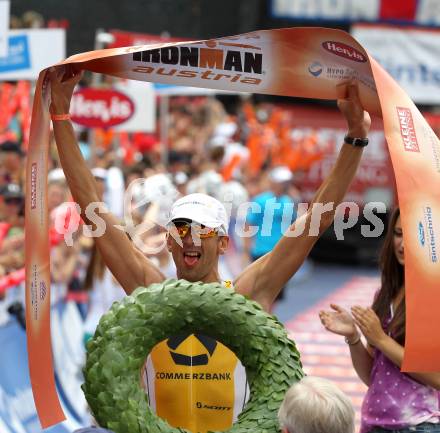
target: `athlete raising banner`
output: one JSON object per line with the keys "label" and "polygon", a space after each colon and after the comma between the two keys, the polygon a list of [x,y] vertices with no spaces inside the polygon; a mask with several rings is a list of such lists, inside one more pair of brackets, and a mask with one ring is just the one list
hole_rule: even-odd
{"label": "athlete raising banner", "polygon": [[[52,120],[63,166],[75,198],[83,210],[96,198],[93,180],[82,161],[68,119],[70,98],[81,69],[134,80],[194,86],[233,91],[334,100],[342,98],[339,105],[348,122],[349,135],[333,170],[315,196],[314,203],[333,204],[330,211],[313,220],[311,210],[301,217],[286,233],[303,232],[298,237],[284,236],[274,249],[247,268],[235,282],[236,291],[250,295],[267,309],[279,289],[297,269],[320,234],[332,221],[335,207],[341,200],[355,172],[361,151],[350,146],[364,144],[370,121],[359,104],[370,113],[381,116],[396,178],[406,249],[405,283],[407,312],[405,352],[402,368],[406,371],[437,371],[440,360],[439,320],[438,315],[440,269],[438,261],[440,221],[440,142],[409,97],[374,59],[346,32],[323,28],[293,28],[260,31],[212,40],[135,46],[96,51],[74,55],[49,71],[40,72],[34,99],[31,130],[27,158],[26,199],[26,314],[29,367],[35,403],[43,428],[64,419],[53,377],[49,324],[50,288],[47,200],[46,186],[51,95]],[[228,239],[220,213],[213,219],[197,221],[202,211],[180,214],[190,203],[183,201],[182,206],[172,209],[179,218],[169,226],[168,247],[172,252],[178,270],[177,275],[190,280],[218,281],[217,260],[227,247]],[[163,280],[161,273],[136,250],[125,235],[114,227],[116,220],[108,215],[100,214],[108,228],[97,243],[108,266],[129,294],[136,286]],[[197,338],[193,341],[210,357],[216,356],[211,344]],[[180,351],[182,343],[172,338],[167,350],[181,355],[193,356]],[[357,82],[357,92],[352,88],[343,96],[339,92],[352,78]],[[190,243],[188,232],[194,238],[203,238],[200,245]],[[207,203],[202,200],[190,205],[203,207]],[[154,369],[156,380],[162,371]]]}
{"label": "athlete raising banner", "polygon": [[[229,429],[246,401],[246,383],[244,370],[234,354],[221,344],[204,335],[173,336],[156,346],[148,359],[145,380],[150,402],[158,414],[173,426],[201,432]],[[284,236],[272,251],[247,267],[232,284],[234,290],[256,300],[268,311],[278,293],[303,263],[317,239],[332,223],[335,209],[342,200],[356,172],[364,147],[368,142],[367,136],[371,122],[369,114],[364,110],[360,102],[356,83],[352,82],[344,86],[346,97],[338,100],[338,106],[347,123],[347,135],[333,170],[318,190],[307,213],[299,217],[289,231],[305,227],[299,236]],[[229,220],[224,206],[214,198],[203,194],[191,194],[176,201],[171,210],[167,246],[172,255],[177,271],[177,278],[207,283],[223,281],[218,269],[219,256],[227,252]],[[51,85],[51,115],[61,163],[74,198],[82,209],[99,200],[94,179],[81,155],[72,126],[68,118],[70,100],[74,87],[81,77],[80,73],[72,71],[70,77],[62,76],[52,69],[49,73]],[[137,249],[124,232],[115,227],[119,222],[111,213],[99,213],[107,225],[104,234],[95,240],[106,264],[128,295],[138,287],[164,281],[161,271]],[[322,203],[313,212],[313,204]],[[322,211],[326,205],[330,210]],[[317,229],[313,232],[314,223]]]}

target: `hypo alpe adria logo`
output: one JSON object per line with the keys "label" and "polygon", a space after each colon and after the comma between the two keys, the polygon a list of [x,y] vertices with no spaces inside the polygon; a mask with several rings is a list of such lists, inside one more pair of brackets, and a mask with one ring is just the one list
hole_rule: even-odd
{"label": "hypo alpe adria logo", "polygon": [[321,63],[316,61],[311,64],[310,65],[308,68],[309,73],[315,77],[318,77],[323,71],[323,67]]}

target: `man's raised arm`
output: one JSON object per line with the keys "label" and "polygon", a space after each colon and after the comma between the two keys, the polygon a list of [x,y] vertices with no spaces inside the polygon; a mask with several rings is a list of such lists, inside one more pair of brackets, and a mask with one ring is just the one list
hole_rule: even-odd
{"label": "man's raised arm", "polygon": [[[235,283],[236,290],[246,294],[261,303],[264,308],[269,309],[277,294],[303,263],[319,236],[332,224],[336,208],[342,201],[354,177],[362,155],[363,147],[344,143],[332,171],[319,188],[307,211],[296,220],[277,244],[272,251],[250,265],[237,279]],[[357,85],[352,82],[347,87],[347,98],[338,100],[338,107],[346,120],[348,128],[347,137],[362,139],[366,139],[371,123],[370,115],[364,111],[359,98]]]}
{"label": "man's raised arm", "polygon": [[[125,232],[115,227],[120,222],[110,213],[102,212],[98,214],[105,221],[105,229],[103,234],[95,239],[105,263],[128,295],[135,289],[135,288],[163,281],[164,277],[158,268],[138,251],[131,242]],[[85,212],[89,204],[100,202],[94,178],[81,154],[70,120],[53,120],[54,134],[61,163],[74,200],[80,205],[82,218],[89,223],[91,223]],[[48,73],[51,85],[51,115],[61,115],[69,113],[70,103],[74,88],[81,78],[81,74],[67,67],[62,77],[53,67]],[[100,212],[96,208],[93,212]]]}

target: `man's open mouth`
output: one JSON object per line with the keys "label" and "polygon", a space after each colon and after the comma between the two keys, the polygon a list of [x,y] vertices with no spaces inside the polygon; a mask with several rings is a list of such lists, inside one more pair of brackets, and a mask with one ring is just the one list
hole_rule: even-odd
{"label": "man's open mouth", "polygon": [[193,266],[197,264],[201,256],[201,254],[200,252],[186,251],[188,252],[184,252],[184,260],[186,265],[189,266]]}

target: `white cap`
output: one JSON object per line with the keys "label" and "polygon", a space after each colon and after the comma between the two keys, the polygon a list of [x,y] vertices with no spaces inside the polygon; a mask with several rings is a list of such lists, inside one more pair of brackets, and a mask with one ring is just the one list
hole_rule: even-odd
{"label": "white cap", "polygon": [[170,178],[167,174],[163,173],[157,173],[143,180],[143,189],[142,194],[144,199],[144,203],[149,202],[162,202],[163,200],[168,201],[167,198],[169,198],[173,201],[178,197],[178,193]]}
{"label": "white cap", "polygon": [[158,206],[158,214],[153,217],[154,222],[164,227],[168,222],[169,211],[173,203],[180,195],[170,179],[169,176],[163,173],[158,173],[145,179],[139,178],[132,182],[129,187],[134,203],[134,205],[142,211],[146,211],[147,206],[153,203]]}
{"label": "white cap", "polygon": [[218,124],[214,130],[213,134],[214,138],[216,136],[220,136],[230,138],[236,133],[237,129],[237,124],[234,122],[223,122],[219,124]]}
{"label": "white cap", "polygon": [[62,168],[55,168],[48,173],[48,180],[49,184],[51,182],[65,181],[65,177],[64,172]]}
{"label": "white cap", "polygon": [[223,177],[218,173],[214,170],[209,170],[202,173],[195,178],[190,180],[187,185],[187,190],[188,194],[197,193],[201,193],[213,196],[217,194],[219,188],[223,182]]}
{"label": "white cap", "polygon": [[221,202],[214,198],[205,194],[199,193],[193,193],[185,196],[177,200],[173,205],[171,209],[168,224],[175,220],[184,219],[191,220],[210,228],[220,228],[220,234],[225,235],[228,233],[229,223],[227,213],[225,207]]}
{"label": "white cap", "polygon": [[272,169],[269,174],[269,179],[274,182],[277,183],[282,183],[291,181],[293,179],[293,175],[291,171],[288,167],[284,166],[279,166]]}
{"label": "white cap", "polygon": [[106,180],[107,176],[107,170],[103,168],[99,167],[96,167],[91,170],[92,174],[94,177],[102,180]]}
{"label": "white cap", "polygon": [[249,199],[249,194],[245,187],[239,182],[233,180],[225,183],[220,186],[219,190],[215,196],[221,201],[230,203],[232,206],[232,212],[237,213],[238,209],[241,204],[247,202]]}
{"label": "white cap", "polygon": [[225,147],[230,141],[231,140],[227,137],[223,136],[213,136],[209,141],[209,147],[213,148],[218,147]]}
{"label": "white cap", "polygon": [[175,185],[182,185],[187,183],[188,181],[188,175],[184,172],[182,171],[180,171],[176,173],[174,177],[174,181]]}

